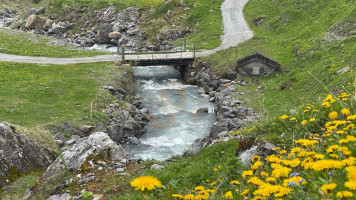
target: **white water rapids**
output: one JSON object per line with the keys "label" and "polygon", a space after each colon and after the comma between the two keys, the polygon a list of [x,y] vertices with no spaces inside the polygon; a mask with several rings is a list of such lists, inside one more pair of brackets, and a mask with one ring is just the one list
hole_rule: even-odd
{"label": "white water rapids", "polygon": [[[143,105],[148,108],[153,117],[146,127],[147,131],[140,139],[141,144],[137,145],[124,145],[124,148],[127,153],[132,154],[134,158],[153,159],[163,161],[175,155],[182,155],[187,150],[192,150],[192,145],[196,139],[202,138],[208,135],[210,130],[210,126],[215,122],[215,115],[213,112],[214,104],[208,102],[208,99],[199,97],[196,86],[188,85],[183,84],[182,77],[179,71],[170,66],[150,66],[146,67],[135,67],[135,78],[141,85],[139,93],[143,98]],[[209,113],[196,114],[197,109],[204,107],[209,108]]]}

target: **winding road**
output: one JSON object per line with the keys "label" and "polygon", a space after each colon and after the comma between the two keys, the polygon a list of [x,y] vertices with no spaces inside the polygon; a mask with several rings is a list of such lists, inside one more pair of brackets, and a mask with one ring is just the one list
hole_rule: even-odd
{"label": "winding road", "polygon": [[[224,49],[235,46],[253,37],[253,33],[250,29],[243,15],[243,9],[244,5],[249,1],[247,0],[225,0],[221,7],[223,18],[224,29],[224,33],[221,37],[222,42],[220,46],[212,50],[205,50],[196,53],[196,57],[202,57],[210,55]],[[69,64],[82,63],[99,62],[116,61],[121,59],[115,55],[103,55],[91,57],[75,58],[64,58],[42,57],[23,56],[0,53],[0,61],[15,62],[24,63],[47,64]],[[182,52],[184,53],[164,54],[154,54],[154,59],[177,58],[191,58],[194,54],[191,52]],[[126,58],[130,60],[149,59],[153,58],[151,54],[142,54],[140,55],[126,55],[125,59]]]}

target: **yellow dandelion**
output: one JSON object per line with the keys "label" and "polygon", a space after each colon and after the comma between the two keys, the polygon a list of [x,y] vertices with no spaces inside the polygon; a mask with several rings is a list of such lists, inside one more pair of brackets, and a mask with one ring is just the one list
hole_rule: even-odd
{"label": "yellow dandelion", "polygon": [[307,122],[307,120],[304,120],[300,123],[303,125],[305,125]]}
{"label": "yellow dandelion", "polygon": [[249,193],[250,189],[246,189],[242,192],[241,193],[241,194],[239,195],[244,196]]}
{"label": "yellow dandelion", "polygon": [[252,176],[253,175],[253,171],[251,170],[247,170],[249,171],[243,171],[242,175],[244,179],[245,178],[248,176]]}
{"label": "yellow dandelion", "polygon": [[235,180],[233,180],[229,183],[232,185],[233,184],[237,184],[235,185],[240,184],[239,181]]}
{"label": "yellow dandelion", "polygon": [[350,114],[350,110],[346,108],[345,108],[341,110],[341,113],[344,115],[349,115]]}
{"label": "yellow dandelion", "polygon": [[225,193],[224,197],[227,199],[233,199],[233,195],[231,191],[229,191]]}
{"label": "yellow dandelion", "polygon": [[337,192],[336,196],[339,198],[348,197],[353,197],[354,196],[352,192],[348,191],[339,191],[341,192]]}
{"label": "yellow dandelion", "polygon": [[135,190],[138,190],[145,191],[146,189],[150,191],[151,190],[152,190],[156,187],[162,187],[162,185],[160,181],[156,178],[151,176],[144,176],[136,178],[129,184],[133,187],[135,187]]}
{"label": "yellow dandelion", "polygon": [[333,111],[329,113],[329,118],[332,120],[336,119],[338,115],[339,114],[335,111]]}
{"label": "yellow dandelion", "polygon": [[287,115],[283,115],[278,118],[283,120],[289,117]]}
{"label": "yellow dandelion", "polygon": [[194,190],[196,191],[200,191],[205,190],[204,186],[196,186]]}
{"label": "yellow dandelion", "polygon": [[327,194],[331,193],[331,191],[338,185],[334,183],[330,183],[332,184],[326,184],[321,187],[321,190],[325,193],[323,194]]}
{"label": "yellow dandelion", "polygon": [[251,160],[253,161],[251,162],[255,162],[260,161],[260,156],[256,155],[254,156],[253,156]]}
{"label": "yellow dandelion", "polygon": [[310,122],[314,122],[315,120],[315,118],[313,118],[309,119]]}
{"label": "yellow dandelion", "polygon": [[351,180],[344,183],[345,188],[346,187],[352,190],[356,190],[356,180]]}
{"label": "yellow dandelion", "polygon": [[184,196],[183,196],[179,194],[173,194],[172,196],[173,198],[184,199]]}
{"label": "yellow dandelion", "polygon": [[184,199],[187,200],[191,200],[195,198],[196,197],[192,194],[188,194],[184,196]]}

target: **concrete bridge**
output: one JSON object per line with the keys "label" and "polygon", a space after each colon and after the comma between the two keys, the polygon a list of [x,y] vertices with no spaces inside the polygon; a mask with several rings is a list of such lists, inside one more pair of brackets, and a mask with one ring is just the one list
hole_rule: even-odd
{"label": "concrete bridge", "polygon": [[121,55],[120,57],[121,62],[123,59],[125,62],[129,62],[136,66],[143,66],[162,65],[173,65],[184,66],[188,66],[193,63],[193,62],[195,58],[195,52],[174,52],[176,53],[168,52],[151,52],[153,53],[137,54],[129,54]]}

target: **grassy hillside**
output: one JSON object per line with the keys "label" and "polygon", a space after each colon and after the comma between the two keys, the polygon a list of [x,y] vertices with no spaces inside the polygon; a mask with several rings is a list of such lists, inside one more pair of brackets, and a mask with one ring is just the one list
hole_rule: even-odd
{"label": "grassy hillside", "polygon": [[[103,120],[101,111],[96,105],[112,100],[110,94],[106,91],[98,92],[101,86],[116,79],[117,73],[119,70],[114,64],[108,63],[74,64],[76,65],[47,65],[25,64],[0,62],[0,101],[2,102],[0,106],[0,121],[5,121],[30,128],[41,127],[48,125],[60,124],[61,122],[68,121],[75,124],[86,123],[92,123],[98,120]],[[94,104],[94,119],[89,118],[91,100]]]}
{"label": "grassy hillside", "polygon": [[17,55],[32,56],[60,57],[82,57],[99,55],[108,54],[105,52],[93,51],[89,50],[85,50],[82,48],[71,46],[60,41],[49,37],[32,34],[23,32],[5,29],[0,29],[0,53],[4,53]]}
{"label": "grassy hillside", "polygon": [[[157,35],[160,30],[172,29],[183,30],[190,30],[191,34],[186,39],[188,47],[192,48],[195,44],[197,49],[212,49],[217,47],[221,44],[220,35],[223,35],[222,17],[220,8],[223,0],[217,0],[213,1],[209,0],[188,0],[184,1],[176,0],[171,0],[162,5],[152,12],[149,13],[147,19],[140,25],[151,35]],[[184,39],[180,39],[175,42],[175,46],[182,46],[184,43]]]}
{"label": "grassy hillside", "polygon": [[[254,38],[238,46],[238,59],[253,53],[259,52],[281,63],[282,67],[282,73],[277,73],[268,77],[257,77],[253,79],[246,77],[241,78],[250,83],[247,87],[238,87],[237,90],[245,92],[246,96],[238,96],[246,101],[248,106],[252,106],[265,119],[269,117],[278,116],[284,112],[298,108],[303,102],[311,101],[331,91],[337,91],[345,83],[349,82],[354,78],[356,62],[356,42],[355,29],[356,10],[354,1],[315,1],[286,1],[250,0],[244,10],[245,16],[255,34]],[[215,71],[221,74],[229,68],[234,70],[236,58],[236,49],[232,48],[210,56],[207,60],[211,62]],[[350,68],[346,72],[336,76],[336,72],[346,67]],[[267,90],[257,90],[257,86],[265,85]],[[295,49],[298,45],[300,56],[295,56]],[[288,89],[281,90],[279,85],[286,84]],[[255,24],[256,19],[264,19],[259,25]]]}

